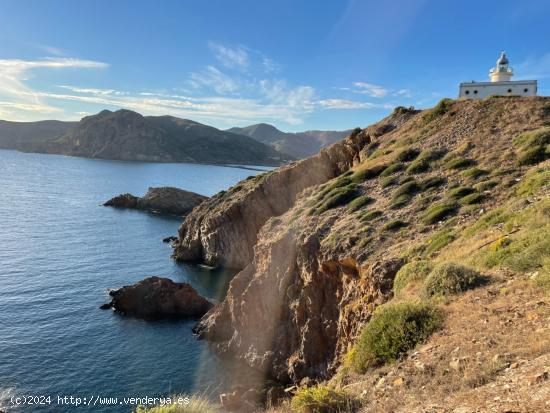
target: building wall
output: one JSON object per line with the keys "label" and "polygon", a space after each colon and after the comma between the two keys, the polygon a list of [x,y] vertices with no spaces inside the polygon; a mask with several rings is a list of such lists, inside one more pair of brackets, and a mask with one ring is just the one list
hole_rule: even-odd
{"label": "building wall", "polygon": [[459,97],[470,99],[481,99],[492,95],[509,96],[507,95],[528,96],[535,96],[537,93],[537,81],[508,81],[506,82],[480,82],[460,83]]}

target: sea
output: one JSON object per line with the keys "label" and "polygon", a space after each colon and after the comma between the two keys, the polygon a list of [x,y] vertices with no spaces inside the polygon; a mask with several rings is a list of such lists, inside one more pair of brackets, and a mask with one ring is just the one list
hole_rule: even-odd
{"label": "sea", "polygon": [[268,169],[189,164],[165,164],[110,161],[0,150],[0,412],[131,412],[136,408],[129,399],[164,398],[177,394],[215,395],[224,384],[224,367],[206,343],[195,338],[191,331],[195,321],[147,321],[120,316],[111,311],[100,310],[99,306],[108,301],[108,290],[136,282],[148,276],[155,275],[189,283],[203,295],[215,302],[222,300],[233,272],[174,262],[170,257],[171,247],[161,241],[165,236],[176,235],[181,219],[132,210],[121,210],[102,206],[103,202],[120,193],[144,195],[149,187],[174,186],[209,196],[228,188],[240,180]]}

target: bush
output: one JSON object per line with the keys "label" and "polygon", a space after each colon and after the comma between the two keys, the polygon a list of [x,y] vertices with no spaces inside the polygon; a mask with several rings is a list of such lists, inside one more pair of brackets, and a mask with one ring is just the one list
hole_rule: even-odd
{"label": "bush", "polygon": [[400,171],[404,169],[404,167],[402,163],[393,163],[383,170],[380,174],[381,177],[386,177],[396,172]]}
{"label": "bush", "polygon": [[485,175],[489,173],[485,170],[475,167],[467,169],[463,173],[464,177],[472,179],[475,179],[483,175]]}
{"label": "bush", "polygon": [[400,292],[411,283],[417,283],[423,281],[431,271],[433,267],[432,263],[428,261],[413,261],[404,265],[397,273],[394,280],[393,289],[396,294]]}
{"label": "bush", "polygon": [[424,256],[428,257],[436,252],[440,251],[444,247],[452,242],[456,237],[451,229],[443,229],[430,237],[426,242],[426,246],[424,250]]}
{"label": "bush", "polygon": [[498,185],[498,181],[494,180],[487,180],[489,181],[484,181],[474,185],[474,187],[477,191],[482,192],[493,188]]}
{"label": "bush", "polygon": [[194,395],[190,396],[180,395],[171,396],[172,400],[178,400],[178,398],[183,399],[187,397],[190,402],[186,404],[182,403],[176,403],[169,405],[149,407],[140,406],[136,409],[135,413],[218,413],[220,410],[220,406],[211,402],[205,397]]}
{"label": "bush", "polygon": [[372,210],[368,211],[361,216],[361,221],[366,222],[368,222],[376,219],[383,215],[383,212],[378,210]]}
{"label": "bush", "polygon": [[424,341],[436,330],[440,327],[442,319],[440,312],[429,304],[415,301],[407,301],[400,303],[383,305],[376,310],[371,319],[360,334],[350,358],[350,364],[356,372],[363,373],[370,367],[397,360],[402,355]]}
{"label": "bush", "polygon": [[475,191],[472,187],[459,186],[449,191],[448,194],[449,197],[455,199],[461,198],[465,196],[475,192]]}
{"label": "bush", "polygon": [[393,176],[389,176],[384,178],[380,181],[380,184],[381,188],[384,188],[397,184],[398,180],[397,177]]}
{"label": "bush", "polygon": [[549,158],[550,154],[546,149],[544,145],[539,145],[526,149],[519,154],[518,159],[518,164],[523,166],[524,165],[531,165],[539,163]]}
{"label": "bush", "polygon": [[440,100],[436,106],[430,110],[426,112],[423,116],[423,120],[426,124],[436,119],[441,116],[450,111],[454,101],[448,98],[443,98],[445,99]]}
{"label": "bush", "polygon": [[340,176],[334,180],[326,184],[321,188],[323,188],[319,193],[316,198],[319,201],[325,198],[330,192],[346,186],[352,183],[352,182],[349,176],[346,176],[347,172],[346,174]]}
{"label": "bush", "polygon": [[536,193],[539,189],[550,186],[550,170],[543,168],[537,168],[526,173],[524,177],[518,186],[516,190],[517,195],[522,196],[528,196]]}
{"label": "bush", "polygon": [[405,222],[400,220],[394,220],[385,224],[382,228],[383,231],[394,231],[401,228],[405,227],[409,224]]}
{"label": "bush", "polygon": [[456,203],[452,202],[450,203],[446,203],[438,204],[434,205],[427,210],[423,216],[422,221],[426,224],[433,224],[444,219],[453,214],[458,210],[459,207]]}
{"label": "bush", "polygon": [[315,208],[315,214],[321,214],[328,210],[348,203],[360,195],[360,193],[356,186],[350,185],[343,188],[339,188],[335,193],[329,193],[327,197],[320,205]]}
{"label": "bush", "polygon": [[356,198],[352,201],[350,203],[348,209],[350,212],[354,212],[375,201],[374,199],[368,196],[364,195],[363,195]]}
{"label": "bush", "polygon": [[421,152],[417,149],[413,148],[408,148],[401,151],[397,154],[396,159],[401,162],[409,162],[417,158],[420,153]]}
{"label": "bush", "polygon": [[459,157],[455,157],[448,161],[447,161],[445,165],[447,169],[463,169],[471,166],[475,164],[476,163],[472,160],[467,158]]}
{"label": "bush", "polygon": [[433,269],[425,280],[424,285],[424,293],[428,296],[445,296],[462,292],[476,287],[484,283],[484,278],[476,271],[467,267],[453,263],[443,263],[438,265]]}
{"label": "bush", "polygon": [[550,144],[550,127],[544,127],[531,131],[522,133],[518,137],[514,139],[514,144],[521,146],[525,148],[530,147]]}
{"label": "bush", "polygon": [[360,127],[357,127],[353,129],[350,135],[351,138],[353,138],[357,136],[362,130]]}
{"label": "bush", "polygon": [[377,165],[357,171],[350,177],[352,182],[357,183],[361,183],[367,180],[375,178],[380,175],[380,174],[388,165]]}
{"label": "bush", "polygon": [[477,204],[481,202],[482,202],[485,197],[483,194],[478,193],[475,193],[462,197],[459,201],[460,204],[465,205],[470,205]]}
{"label": "bush", "polygon": [[397,197],[401,195],[413,195],[417,193],[420,189],[420,187],[416,181],[412,180],[403,184],[395,190],[393,196]]}
{"label": "bush", "polygon": [[291,407],[293,411],[301,413],[337,413],[351,411],[354,403],[352,398],[344,392],[336,390],[326,385],[318,385],[310,387],[302,388],[298,390],[291,400]]}
{"label": "bush", "polygon": [[409,174],[416,174],[426,172],[430,169],[430,161],[423,159],[417,159],[409,165],[405,171]]}
{"label": "bush", "polygon": [[434,177],[430,177],[421,182],[420,186],[422,190],[426,190],[431,188],[438,187],[445,184],[447,180],[443,177],[435,176]]}

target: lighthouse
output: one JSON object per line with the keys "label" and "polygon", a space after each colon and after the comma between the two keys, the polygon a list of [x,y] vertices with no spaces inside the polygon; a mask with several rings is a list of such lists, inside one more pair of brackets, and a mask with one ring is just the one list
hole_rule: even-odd
{"label": "lighthouse", "polygon": [[465,82],[460,84],[459,91],[459,97],[469,99],[481,99],[492,95],[503,96],[535,96],[537,93],[537,80],[528,80],[512,81],[513,70],[509,65],[509,61],[504,50],[497,60],[494,68],[490,69],[489,74],[490,82]]}

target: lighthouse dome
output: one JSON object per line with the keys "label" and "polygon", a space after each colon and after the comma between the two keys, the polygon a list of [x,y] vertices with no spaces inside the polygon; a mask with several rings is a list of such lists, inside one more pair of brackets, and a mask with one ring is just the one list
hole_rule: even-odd
{"label": "lighthouse dome", "polygon": [[505,53],[506,52],[501,52],[501,54],[496,63],[496,67],[508,65],[509,63],[508,59]]}

